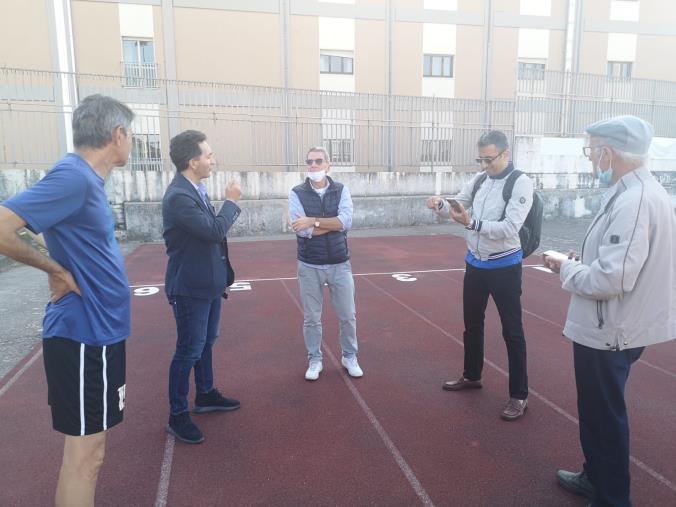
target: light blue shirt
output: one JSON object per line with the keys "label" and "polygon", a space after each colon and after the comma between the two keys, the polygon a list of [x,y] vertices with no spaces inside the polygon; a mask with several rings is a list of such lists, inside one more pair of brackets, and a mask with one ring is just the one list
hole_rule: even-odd
{"label": "light blue shirt", "polygon": [[[338,213],[337,217],[343,226],[342,231],[346,231],[350,230],[352,225],[353,207],[352,198],[347,186],[343,185],[338,208]],[[304,209],[297,194],[291,189],[288,200],[290,221],[306,216]],[[309,228],[301,230],[296,233],[299,237],[311,238],[315,227],[309,227]],[[303,263],[303,265],[317,269],[327,269],[331,266],[336,265],[315,265]],[[312,188],[323,199],[327,186],[321,189]]]}

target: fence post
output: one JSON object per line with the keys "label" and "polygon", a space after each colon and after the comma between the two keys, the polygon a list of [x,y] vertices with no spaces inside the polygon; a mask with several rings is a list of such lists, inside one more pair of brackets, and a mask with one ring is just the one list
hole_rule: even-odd
{"label": "fence post", "polygon": [[367,96],[367,129],[366,133],[367,143],[366,147],[367,159],[367,167],[370,172],[371,168],[371,110],[372,106],[371,95],[370,92]]}
{"label": "fence post", "polygon": [[653,85],[651,111],[651,122],[654,127],[656,124],[655,112],[657,89],[656,91],[657,85],[657,81],[653,80]]}
{"label": "fence post", "polygon": [[289,106],[289,70],[290,62],[289,39],[290,9],[289,0],[280,0],[279,6],[281,30],[282,74],[283,88],[283,98],[282,103],[283,123],[282,141],[283,161],[287,172],[291,171],[291,144]]}
{"label": "fence post", "polygon": [[393,118],[393,103],[392,105],[393,93],[393,38],[395,19],[395,9],[393,4],[393,0],[386,0],[387,32],[387,52],[388,68],[387,91],[387,112],[386,117],[387,159],[388,171],[392,171],[395,163],[393,149],[394,145]]}
{"label": "fence post", "polygon": [[431,143],[432,149],[432,154],[430,162],[430,169],[433,173],[435,169],[435,161],[441,158],[441,144],[442,140],[439,138],[437,138],[438,129],[437,125],[439,124],[434,120],[437,119],[433,116],[431,128],[432,130],[432,139]]}
{"label": "fence post", "polygon": [[285,167],[287,172],[291,171],[291,147],[290,124],[289,92],[288,87],[284,88],[282,103],[282,113],[283,137],[282,142],[283,160],[283,164]]}
{"label": "fence post", "polygon": [[568,121],[570,113],[570,105],[571,95],[570,82],[571,76],[569,72],[564,72],[563,79],[564,77],[563,88],[563,95],[560,112],[560,117],[559,132],[560,136],[565,137],[567,133],[568,127]]}
{"label": "fence post", "polygon": [[393,124],[394,110],[393,112],[394,107],[393,98],[391,94],[387,98],[387,115],[386,119],[387,129],[387,151],[388,171],[392,172],[395,164],[394,141],[394,128]]}
{"label": "fence post", "polygon": [[519,94],[517,93],[513,101],[512,114],[512,134],[513,132],[512,141],[512,151],[513,163],[518,166],[518,156],[516,148],[516,141],[518,133],[517,112],[517,104],[519,100]]}

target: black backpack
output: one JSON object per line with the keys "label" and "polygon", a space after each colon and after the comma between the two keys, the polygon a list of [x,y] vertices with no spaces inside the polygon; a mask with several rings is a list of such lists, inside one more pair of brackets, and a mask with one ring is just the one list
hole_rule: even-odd
{"label": "black backpack", "polygon": [[[519,235],[524,258],[528,257],[538,248],[540,241],[543,217],[544,205],[542,198],[537,191],[533,191],[533,203],[524,223],[519,231]],[[516,180],[523,172],[515,169],[508,176],[502,191],[502,196],[505,204],[500,221],[504,220],[508,203],[512,196],[513,187]],[[485,172],[475,183],[472,192],[472,202],[480,187],[487,178],[487,174]]]}

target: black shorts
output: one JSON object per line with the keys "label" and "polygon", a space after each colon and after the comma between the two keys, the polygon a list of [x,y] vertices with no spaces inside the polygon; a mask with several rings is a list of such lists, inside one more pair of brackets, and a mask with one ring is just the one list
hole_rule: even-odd
{"label": "black shorts", "polygon": [[43,354],[48,387],[48,402],[51,408],[54,429],[67,435],[78,436],[94,434],[108,429],[122,421],[125,395],[125,340],[109,346],[92,346],[64,338],[55,337],[43,339]]}

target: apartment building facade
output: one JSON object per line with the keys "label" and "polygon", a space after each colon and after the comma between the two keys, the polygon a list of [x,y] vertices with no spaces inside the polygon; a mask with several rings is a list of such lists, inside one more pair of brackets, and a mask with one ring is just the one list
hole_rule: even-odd
{"label": "apartment building facade", "polygon": [[[533,127],[529,133],[514,124],[523,112],[514,101],[520,95],[547,97],[546,81],[557,74],[591,74],[625,84],[637,80],[676,81],[676,67],[666,63],[676,60],[676,13],[657,0],[9,0],[3,0],[0,10],[0,116],[5,149],[0,168],[47,163],[69,146],[69,113],[79,98],[95,92],[108,93],[128,102],[139,114],[131,166],[138,169],[167,169],[168,138],[186,127],[205,130],[217,148],[216,154],[222,167],[249,170],[291,170],[302,162],[306,145],[326,144],[336,165],[344,170],[448,170],[472,158],[472,142],[480,131],[490,126],[505,129],[513,135],[556,135],[558,127]],[[527,110],[531,125],[562,114],[550,103],[540,111]],[[40,137],[40,153],[24,143],[29,137]],[[608,99],[615,99],[617,88],[611,89]],[[562,135],[578,132],[561,127]],[[561,111],[574,112],[561,103]]]}

